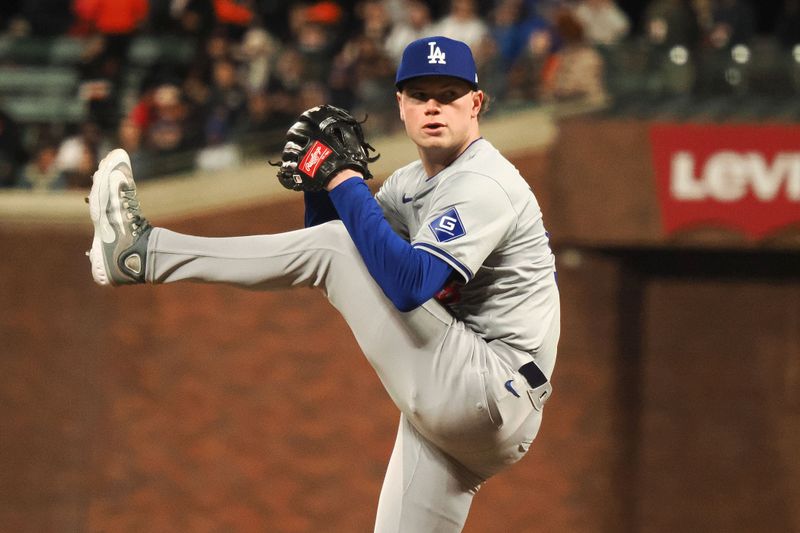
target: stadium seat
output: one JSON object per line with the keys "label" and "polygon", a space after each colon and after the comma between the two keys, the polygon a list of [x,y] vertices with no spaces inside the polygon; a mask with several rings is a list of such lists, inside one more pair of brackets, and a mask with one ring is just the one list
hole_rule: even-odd
{"label": "stadium seat", "polygon": [[76,123],[81,122],[86,116],[87,111],[85,102],[74,97],[67,97],[44,95],[46,96],[19,96],[3,98],[0,102],[0,107],[20,123],[24,124],[41,123],[53,124]]}
{"label": "stadium seat", "polygon": [[74,69],[63,67],[33,66],[18,67],[14,66],[0,66],[0,95],[67,94],[75,93],[78,82],[78,72]]}

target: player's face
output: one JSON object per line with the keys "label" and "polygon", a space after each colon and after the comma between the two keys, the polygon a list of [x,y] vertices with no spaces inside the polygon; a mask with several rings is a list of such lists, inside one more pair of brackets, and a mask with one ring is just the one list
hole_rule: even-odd
{"label": "player's face", "polygon": [[[407,134],[418,147],[422,156],[439,160],[457,156],[474,140],[479,137],[478,123],[477,119],[483,100],[483,92],[472,90],[468,83],[459,79],[445,76],[429,76],[410,80],[403,86],[403,90],[397,96],[400,112]],[[453,160],[441,161],[447,165]]]}

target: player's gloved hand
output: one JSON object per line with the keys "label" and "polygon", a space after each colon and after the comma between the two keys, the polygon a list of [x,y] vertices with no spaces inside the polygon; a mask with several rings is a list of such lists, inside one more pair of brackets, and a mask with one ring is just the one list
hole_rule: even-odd
{"label": "player's gloved hand", "polygon": [[366,180],[373,177],[368,168],[368,164],[378,159],[380,154],[370,157],[370,151],[375,152],[374,148],[365,141],[361,125],[356,119],[345,110],[329,105],[323,105],[308,109],[287,132],[281,163],[269,163],[274,166],[280,166],[277,176],[281,184],[288,189],[312,192],[322,190],[336,173],[344,169],[354,169],[361,173]]}

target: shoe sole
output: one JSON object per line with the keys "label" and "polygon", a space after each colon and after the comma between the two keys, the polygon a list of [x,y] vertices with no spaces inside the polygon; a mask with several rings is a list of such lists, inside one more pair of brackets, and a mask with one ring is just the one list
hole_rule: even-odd
{"label": "shoe sole", "polygon": [[102,160],[93,176],[93,182],[88,199],[90,216],[94,226],[94,234],[91,248],[89,254],[92,276],[95,282],[100,285],[114,285],[110,272],[113,267],[108,264],[104,251],[105,243],[102,237],[103,233],[114,236],[114,241],[118,240],[118,235],[108,217],[107,207],[112,200],[110,188],[110,174],[119,163],[126,163],[130,168],[130,160],[128,154],[123,149],[115,149]]}

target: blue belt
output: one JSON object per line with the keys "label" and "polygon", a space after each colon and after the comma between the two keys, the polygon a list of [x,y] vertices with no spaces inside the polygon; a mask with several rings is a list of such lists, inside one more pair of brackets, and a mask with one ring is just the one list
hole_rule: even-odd
{"label": "blue belt", "polygon": [[535,363],[532,361],[525,364],[519,369],[519,373],[525,377],[531,387],[535,389],[545,384],[548,380],[543,373]]}

